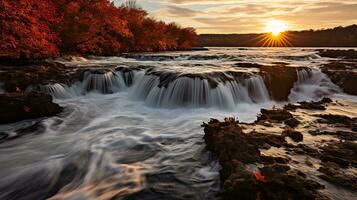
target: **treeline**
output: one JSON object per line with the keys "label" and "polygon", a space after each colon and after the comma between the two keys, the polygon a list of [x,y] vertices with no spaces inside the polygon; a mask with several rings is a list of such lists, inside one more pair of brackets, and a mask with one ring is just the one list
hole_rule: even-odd
{"label": "treeline", "polygon": [[266,41],[271,39],[268,34],[205,34],[199,35],[198,45],[203,46],[207,46],[242,47],[250,47],[273,46],[283,46],[306,47],[357,47],[357,25],[353,25],[345,27],[338,27],[330,29],[315,30],[297,31],[289,31],[281,34],[283,41],[272,42]]}
{"label": "treeline", "polygon": [[28,61],[60,56],[62,54],[86,54],[104,56],[115,55],[125,52],[141,52],[175,50],[186,50],[191,48],[195,44],[197,37],[195,30],[192,28],[182,28],[173,23],[167,24],[163,22],[155,20],[149,17],[146,11],[136,7],[135,1],[131,0],[120,6],[115,6],[113,2],[108,0],[0,0],[0,60],[23,60]]}

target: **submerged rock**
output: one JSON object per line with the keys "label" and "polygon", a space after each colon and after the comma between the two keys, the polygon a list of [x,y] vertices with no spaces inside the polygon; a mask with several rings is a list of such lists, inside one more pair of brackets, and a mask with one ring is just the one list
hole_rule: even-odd
{"label": "submerged rock", "polygon": [[42,117],[47,117],[55,115],[61,112],[63,108],[56,104],[52,102],[52,96],[42,93],[34,92],[29,93],[14,93],[4,94],[0,95],[0,124],[11,123],[27,119],[30,119]]}

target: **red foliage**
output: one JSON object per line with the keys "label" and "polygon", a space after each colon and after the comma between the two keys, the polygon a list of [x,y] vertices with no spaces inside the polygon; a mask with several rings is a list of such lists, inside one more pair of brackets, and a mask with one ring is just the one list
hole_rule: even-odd
{"label": "red foliage", "polygon": [[97,0],[93,1],[85,0],[70,0],[61,7],[64,14],[64,19],[60,27],[60,31],[63,42],[63,47],[65,51],[74,52],[83,54],[104,55],[114,55],[120,53],[126,48],[121,45],[124,40],[130,39],[131,34],[127,26],[127,22],[121,18],[119,11],[113,4],[106,0]]}
{"label": "red foliage", "polygon": [[73,53],[97,55],[116,55],[123,52],[136,51],[151,51],[184,50],[190,49],[196,43],[197,37],[194,29],[190,28],[182,29],[175,24],[167,24],[147,17],[147,12],[134,6],[129,7],[125,6],[117,7],[109,0],[21,0],[17,1],[9,0],[0,0],[0,37],[0,58],[23,59],[31,60],[58,56],[60,52],[59,46],[64,53]]}
{"label": "red foliage", "polygon": [[57,56],[59,55],[59,49],[57,45],[60,43],[60,39],[54,28],[59,23],[61,19],[57,14],[57,9],[52,0],[20,0],[16,1],[10,0],[0,0],[0,59],[16,59],[29,60],[45,58]]}

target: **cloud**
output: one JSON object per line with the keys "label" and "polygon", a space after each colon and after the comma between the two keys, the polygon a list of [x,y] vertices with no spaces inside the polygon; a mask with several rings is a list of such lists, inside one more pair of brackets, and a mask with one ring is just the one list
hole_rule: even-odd
{"label": "cloud", "polygon": [[289,29],[296,30],[315,28],[314,29],[338,26],[341,25],[349,25],[357,22],[357,0],[327,0],[323,1],[317,0],[301,0],[297,1],[279,0],[263,0],[259,1],[247,0],[166,0],[159,1],[149,0],[139,0],[139,4],[145,1],[153,5],[157,5],[156,9],[148,10],[155,18],[169,22],[177,22],[183,26],[192,26],[196,28],[199,33],[242,33],[263,32],[265,23],[270,20],[277,19],[286,21],[289,25]]}

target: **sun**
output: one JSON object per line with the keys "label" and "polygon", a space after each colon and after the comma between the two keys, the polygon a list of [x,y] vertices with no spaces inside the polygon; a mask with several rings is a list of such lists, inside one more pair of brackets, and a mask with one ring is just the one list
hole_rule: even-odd
{"label": "sun", "polygon": [[273,21],[268,21],[266,24],[265,31],[270,33],[274,36],[279,36],[281,32],[283,32],[287,30],[287,26],[286,22],[279,20],[271,20]]}

